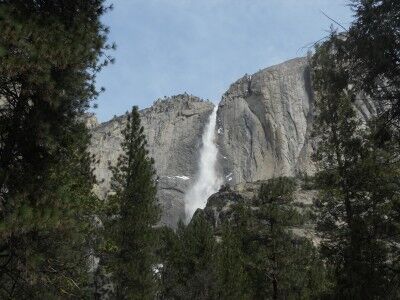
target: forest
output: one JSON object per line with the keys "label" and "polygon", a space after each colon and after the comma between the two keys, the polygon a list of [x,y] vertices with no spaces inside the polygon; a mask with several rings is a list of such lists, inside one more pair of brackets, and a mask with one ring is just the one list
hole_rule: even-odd
{"label": "forest", "polygon": [[[132,107],[123,133],[122,153],[116,165],[109,165],[112,173],[111,191],[103,201],[94,194],[93,156],[89,152],[90,134],[85,124],[85,114],[95,106],[95,100],[102,91],[96,88],[96,75],[115,60],[112,56],[116,46],[108,41],[109,28],[102,23],[102,18],[112,7],[102,0],[0,0],[0,299],[400,299],[400,0],[354,0],[350,2],[355,18],[348,29],[335,21],[327,36],[313,45],[308,56],[315,104],[313,135],[316,145],[313,159],[318,167],[315,174],[273,178],[262,184],[252,203],[239,203],[217,231],[200,209],[189,223],[180,222],[176,230],[159,225],[160,207],[157,198],[157,175],[150,157],[138,107]],[[303,215],[293,204],[293,194],[299,185],[319,191],[311,212]],[[307,222],[313,222],[319,242],[297,235],[291,229]],[[369,104],[376,113],[367,120],[361,120],[355,107],[360,100]]]}

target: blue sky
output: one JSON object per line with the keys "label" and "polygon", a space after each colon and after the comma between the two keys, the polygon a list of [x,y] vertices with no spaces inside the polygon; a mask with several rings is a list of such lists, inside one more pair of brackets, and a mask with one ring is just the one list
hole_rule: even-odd
{"label": "blue sky", "polygon": [[115,64],[107,67],[98,75],[97,82],[98,87],[104,86],[106,90],[97,101],[99,107],[96,111],[99,121],[105,121],[128,110],[134,105],[144,108],[149,106],[158,98],[186,92],[217,103],[230,84],[246,73],[251,74],[259,70],[295,57],[304,56],[308,50],[304,47],[326,36],[332,21],[323,15],[322,11],[346,27],[351,23],[352,13],[345,0],[114,0],[114,10],[103,17],[103,22],[110,27],[109,41],[117,43],[117,50],[112,53],[116,60]]}

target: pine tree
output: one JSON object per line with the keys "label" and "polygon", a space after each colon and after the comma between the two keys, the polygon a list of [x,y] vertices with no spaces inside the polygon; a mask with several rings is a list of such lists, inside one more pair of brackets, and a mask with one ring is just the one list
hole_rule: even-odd
{"label": "pine tree", "polygon": [[277,299],[306,299],[318,297],[325,290],[324,269],[315,249],[309,240],[295,235],[291,232],[292,228],[300,226],[304,222],[304,218],[293,205],[293,196],[296,186],[295,182],[288,178],[277,178],[270,180],[261,186],[256,202],[260,209],[255,212],[256,222],[254,226],[258,236],[256,241],[257,248],[255,258],[253,262],[254,268],[254,275],[257,280],[256,292],[258,297]]}
{"label": "pine tree", "polygon": [[354,11],[355,19],[351,25],[346,35],[348,44],[347,51],[348,64],[351,71],[351,79],[352,83],[369,96],[380,107],[379,116],[384,120],[384,127],[392,126],[397,133],[397,140],[399,136],[398,126],[400,121],[400,35],[398,28],[400,27],[400,2],[396,0],[387,0],[383,1],[375,0],[351,0],[351,5]]}
{"label": "pine tree", "polygon": [[379,209],[374,209],[374,219],[379,225],[378,240],[384,239],[385,271],[381,274],[389,286],[384,297],[400,298],[400,279],[399,248],[392,246],[400,243],[399,234],[400,210],[398,196],[400,189],[399,179],[400,129],[400,31],[400,1],[390,0],[381,1],[373,0],[367,1],[353,0],[352,4],[355,15],[355,20],[351,25],[348,34],[347,59],[351,76],[350,81],[370,99],[377,109],[377,115],[369,122],[369,146],[373,149],[367,161],[363,165],[363,174],[365,174],[365,187],[376,187],[369,192],[373,195],[370,204]]}
{"label": "pine tree", "polygon": [[217,291],[218,299],[250,299],[247,274],[245,268],[245,256],[243,252],[242,237],[233,225],[229,223],[224,225],[222,232],[222,239],[217,248],[216,266],[217,280]]}
{"label": "pine tree", "polygon": [[181,232],[184,227],[183,221],[178,223],[178,228],[176,232],[171,228],[167,227],[161,227],[159,233],[160,240],[160,244],[157,252],[161,267],[160,274],[161,275],[158,295],[157,295],[159,299],[170,299],[175,292],[175,289],[177,285],[178,271],[175,265],[178,264],[176,259],[181,258],[180,251],[180,241],[178,237],[178,232]]}
{"label": "pine tree", "polygon": [[376,125],[381,122],[372,116],[369,121],[361,122],[355,111],[354,102],[360,92],[352,83],[347,54],[348,41],[334,32],[329,40],[318,46],[313,61],[313,79],[316,92],[316,101],[317,115],[315,133],[319,141],[318,148],[315,157],[320,169],[317,179],[321,192],[317,203],[319,210],[318,229],[322,237],[322,253],[335,270],[336,287],[334,296],[338,298],[369,299],[395,295],[399,285],[398,268],[398,248],[390,246],[397,243],[399,213],[398,204],[399,178],[399,165],[396,161],[390,139],[383,143],[376,140]]}
{"label": "pine tree", "polygon": [[124,140],[122,144],[123,153],[119,158],[116,166],[111,166],[112,173],[111,194],[107,199],[106,212],[106,217],[104,221],[107,254],[105,264],[107,269],[111,273],[117,299],[154,299],[156,281],[154,269],[157,263],[155,255],[157,234],[155,227],[159,220],[159,209],[156,196],[155,172],[153,166],[153,160],[149,157],[143,128],[140,124],[140,116],[137,107],[133,107],[132,112],[128,116],[126,126],[123,132]]}
{"label": "pine tree", "polygon": [[170,249],[162,259],[163,268],[162,275],[162,290],[161,295],[163,299],[215,299],[215,283],[216,279],[215,270],[215,240],[212,228],[205,218],[202,212],[198,211],[187,226],[180,222],[176,233],[168,238]]}
{"label": "pine tree", "polygon": [[223,230],[222,239],[219,245],[220,251],[217,260],[218,289],[220,298],[229,299],[310,299],[322,297],[328,288],[327,276],[325,269],[317,251],[312,242],[305,238],[294,234],[293,229],[299,227],[307,220],[307,216],[296,207],[293,202],[293,194],[296,187],[294,180],[287,178],[276,178],[268,181],[261,186],[259,193],[250,203],[244,202],[236,204]]}
{"label": "pine tree", "polygon": [[186,283],[187,293],[187,299],[210,299],[214,298],[215,288],[214,256],[215,252],[215,239],[211,225],[210,225],[201,211],[194,216],[185,233],[184,244],[189,261],[188,260],[189,269],[188,267],[189,275]]}
{"label": "pine tree", "polygon": [[89,140],[88,133],[82,121],[82,115],[97,95],[94,85],[95,75],[104,63],[99,60],[106,47],[106,31],[99,18],[107,9],[100,0],[81,1],[65,0],[39,1],[5,0],[0,3],[0,115],[0,298],[27,299],[42,299],[80,297],[87,293],[88,275],[88,254],[92,242],[90,234],[94,231],[92,213],[96,210],[97,200],[91,192],[93,181],[90,165],[90,158],[86,150]]}

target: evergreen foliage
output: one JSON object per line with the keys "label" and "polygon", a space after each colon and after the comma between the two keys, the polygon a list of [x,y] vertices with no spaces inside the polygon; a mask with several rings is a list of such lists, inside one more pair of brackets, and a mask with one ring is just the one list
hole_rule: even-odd
{"label": "evergreen foliage", "polygon": [[249,294],[249,281],[246,269],[245,253],[243,253],[243,243],[242,241],[243,237],[240,232],[236,232],[237,228],[228,223],[224,225],[222,232],[221,241],[218,246],[216,254],[216,265],[215,265],[217,276],[217,299],[250,299]]}
{"label": "evergreen foliage", "polygon": [[215,285],[214,254],[216,249],[216,245],[211,226],[200,211],[194,215],[191,223],[187,226],[180,222],[176,233],[169,232],[163,239],[168,246],[163,254],[162,261],[163,266],[162,271],[162,286],[161,299],[215,299]]}
{"label": "evergreen foliage", "polygon": [[97,94],[94,85],[95,75],[105,63],[99,60],[106,49],[106,28],[100,23],[100,17],[107,9],[100,0],[79,1],[69,0],[34,1],[24,0],[0,1],[0,113],[0,298],[27,299],[77,298],[87,296],[88,276],[88,256],[93,246],[91,236],[94,230],[92,214],[96,211],[97,200],[90,191],[94,180],[90,166],[90,157],[86,150],[89,140],[88,133],[82,121],[83,114]]}
{"label": "evergreen foliage", "polygon": [[313,61],[313,81],[315,90],[317,115],[316,121],[315,134],[319,142],[315,158],[318,163],[320,171],[316,178],[321,190],[317,205],[319,215],[318,228],[322,238],[321,253],[334,269],[335,289],[333,297],[340,299],[373,299],[391,297],[396,297],[399,284],[398,261],[399,249],[395,245],[398,240],[399,216],[398,201],[400,170],[395,146],[390,137],[382,139],[382,120],[380,115],[371,117],[368,121],[362,121],[355,111],[355,102],[362,92],[353,81],[354,74],[349,66],[349,41],[344,37],[333,32],[329,40],[317,46]]}
{"label": "evergreen foliage", "polygon": [[348,61],[351,72],[352,84],[356,85],[358,89],[363,91],[380,107],[379,116],[383,119],[385,127],[392,126],[397,130],[397,139],[399,138],[400,110],[400,34],[399,30],[400,26],[400,2],[396,0],[352,0],[351,4],[355,14],[355,20],[352,24],[347,34],[348,44]]}
{"label": "evergreen foliage", "polygon": [[[112,172],[111,191],[103,204],[91,191],[95,181],[87,148],[90,138],[84,123],[84,114],[98,95],[94,80],[98,71],[113,60],[106,53],[112,46],[106,44],[108,30],[99,19],[108,9],[103,0],[0,0],[0,299],[80,299],[98,297],[91,292],[90,257],[101,255],[99,273],[105,269],[111,280],[115,299],[400,299],[400,0],[351,0],[356,18],[347,31],[340,33],[333,31],[327,40],[317,45],[311,61],[316,113],[314,135],[318,146],[314,156],[319,171],[314,178],[303,177],[303,189],[320,189],[315,204],[318,234],[321,240],[319,249],[301,233],[308,216],[294,201],[296,182],[288,178],[276,178],[264,183],[252,201],[232,204],[222,224],[210,224],[206,214],[199,210],[187,226],[180,222],[176,231],[166,228],[157,228],[160,212],[156,197],[156,177],[137,107],[133,107],[123,131],[122,153],[115,166],[109,166]],[[359,104],[366,103],[375,114],[360,119]],[[97,213],[102,221],[101,229],[95,227]],[[219,192],[229,193],[231,189],[227,183]]]}
{"label": "evergreen foliage", "polygon": [[220,236],[216,235],[203,212],[197,212],[186,228],[181,222],[175,234],[172,230],[166,230],[163,235],[162,266],[162,299],[313,299],[323,295],[328,286],[325,269],[313,244],[308,240],[292,233],[293,227],[301,224],[305,217],[292,204],[295,182],[287,178],[276,178],[262,186],[259,194],[252,203],[257,209],[252,208],[249,203],[236,203],[232,215],[224,222]]}
{"label": "evergreen foliage", "polygon": [[254,212],[254,218],[251,222],[250,232],[245,234],[247,238],[254,237],[249,242],[245,253],[249,256],[250,268],[250,277],[253,283],[254,298],[287,299],[308,299],[315,298],[323,293],[326,287],[324,267],[318,256],[316,250],[310,241],[294,234],[292,229],[304,223],[304,216],[293,206],[293,194],[297,185],[292,179],[282,177],[270,180],[261,187],[259,194],[255,203],[259,209]]}
{"label": "evergreen foliage", "polygon": [[153,166],[153,160],[149,158],[143,128],[140,124],[140,116],[137,107],[133,107],[132,112],[128,116],[126,126],[123,132],[124,140],[122,144],[123,153],[119,158],[116,166],[110,166],[113,175],[111,185],[111,193],[106,202],[104,225],[105,231],[105,237],[104,248],[106,252],[105,261],[106,269],[111,273],[117,299],[153,299],[156,293],[156,283],[155,270],[157,263],[155,253],[157,242],[157,233],[155,227],[159,220],[159,209],[156,195],[155,172]]}

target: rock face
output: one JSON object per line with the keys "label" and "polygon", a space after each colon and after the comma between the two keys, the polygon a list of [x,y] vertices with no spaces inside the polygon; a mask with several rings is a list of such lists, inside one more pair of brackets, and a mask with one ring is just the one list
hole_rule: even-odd
{"label": "rock face", "polygon": [[310,72],[307,58],[297,58],[260,71],[251,76],[247,75],[235,82],[223,96],[218,111],[218,140],[221,156],[221,166],[227,180],[233,183],[248,182],[266,179],[277,176],[292,176],[300,172],[313,173],[314,167],[310,160],[313,145],[310,140],[310,135],[313,116],[313,95],[311,87]]}
{"label": "rock face", "polygon": [[[231,185],[268,179],[279,176],[295,176],[301,173],[313,174],[316,168],[310,158],[315,146],[311,136],[314,113],[314,106],[310,67],[307,58],[296,58],[275,66],[264,69],[250,76],[246,75],[231,85],[227,92],[223,95],[217,111],[217,144],[219,151],[218,163],[219,173],[223,180]],[[141,118],[148,141],[150,155],[154,158],[156,171],[159,177],[158,186],[158,195],[163,210],[162,223],[174,228],[179,219],[184,219],[184,195],[194,182],[197,172],[202,133],[214,106],[211,102],[204,101],[196,97],[185,94],[156,101],[152,107],[141,111]],[[100,125],[92,118],[87,122],[92,131],[92,142],[91,151],[99,161],[95,168],[95,174],[101,182],[95,189],[97,194],[104,198],[109,189],[111,175],[108,169],[108,162],[115,164],[120,153],[121,131],[125,127],[126,116],[121,116]],[[354,103],[361,118],[366,119],[375,112],[373,106],[360,98]]]}
{"label": "rock face", "polygon": [[[223,180],[232,184],[262,180],[281,175],[292,176],[299,172],[313,173],[313,166],[309,159],[313,147],[310,136],[313,114],[313,100],[308,62],[306,58],[297,58],[273,67],[262,70],[251,76],[245,76],[233,84],[223,96],[218,108],[217,129],[217,143],[219,150],[218,162]],[[162,224],[174,227],[179,219],[184,219],[184,194],[192,184],[197,172],[199,151],[201,144],[201,136],[214,104],[186,94],[156,101],[152,107],[141,111],[141,118],[148,141],[150,155],[154,158],[156,171],[159,177],[158,194],[163,211]],[[92,132],[92,142],[91,151],[99,161],[95,168],[95,174],[101,182],[95,189],[96,193],[104,199],[109,189],[111,175],[108,169],[108,162],[115,164],[121,151],[120,146],[122,139],[121,130],[125,127],[126,116],[121,116],[96,126],[94,121],[89,122]]]}
{"label": "rock face", "polygon": [[[149,155],[154,158],[156,171],[158,176],[158,196],[162,210],[161,223],[175,228],[178,219],[184,219],[184,194],[195,177],[197,170],[197,164],[203,129],[214,106],[211,102],[189,95],[184,94],[156,101],[153,106],[140,112],[142,122],[149,146]],[[120,116],[92,128],[92,140],[90,151],[98,161],[95,167],[95,174],[100,183],[95,187],[95,191],[102,199],[109,192],[111,174],[108,168],[109,162],[114,165],[121,152],[122,130],[126,123],[126,116]]]}
{"label": "rock face", "polygon": [[[243,204],[249,207],[254,211],[260,209],[256,203],[255,198],[256,197],[262,184],[267,182],[266,180],[256,181],[257,182],[241,183],[227,188],[223,188],[218,192],[212,195],[208,200],[206,207],[202,210],[197,210],[193,218],[196,218],[197,214],[202,214],[211,225],[213,227],[214,233],[218,238],[221,234],[222,226],[227,220],[231,220],[234,215],[234,207],[240,204]],[[314,190],[305,189],[301,181],[297,180],[298,185],[296,190],[293,195],[293,206],[302,214],[311,215],[313,210],[313,201],[318,197],[318,191]],[[292,227],[291,230],[295,235],[309,238],[315,244],[319,244],[319,239],[315,232],[315,224],[310,220],[300,227]]]}

